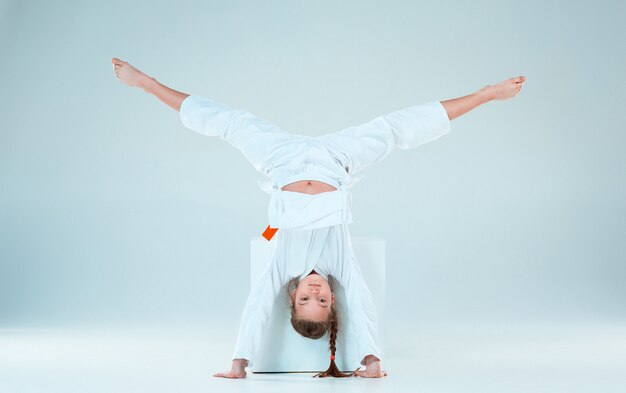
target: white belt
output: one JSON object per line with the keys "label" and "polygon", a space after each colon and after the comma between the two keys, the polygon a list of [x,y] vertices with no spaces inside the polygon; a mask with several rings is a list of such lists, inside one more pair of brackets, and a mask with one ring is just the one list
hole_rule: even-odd
{"label": "white belt", "polygon": [[317,194],[311,194],[273,189],[271,193],[271,197],[268,212],[269,226],[273,228],[310,229],[332,226],[352,222],[351,205],[352,200],[350,191],[341,189]]}

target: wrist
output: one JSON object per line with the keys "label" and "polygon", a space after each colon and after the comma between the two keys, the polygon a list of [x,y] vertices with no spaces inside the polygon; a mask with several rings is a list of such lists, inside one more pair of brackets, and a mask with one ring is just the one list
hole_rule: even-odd
{"label": "wrist", "polygon": [[380,362],[380,359],[373,355],[369,355],[364,358],[366,367],[372,363],[376,362]]}
{"label": "wrist", "polygon": [[248,360],[244,359],[235,359],[233,360],[233,364],[232,366],[242,370],[248,365]]}

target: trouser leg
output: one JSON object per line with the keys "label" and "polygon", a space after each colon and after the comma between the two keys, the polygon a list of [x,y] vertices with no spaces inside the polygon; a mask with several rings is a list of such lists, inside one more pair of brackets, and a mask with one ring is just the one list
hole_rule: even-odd
{"label": "trouser leg", "polygon": [[269,122],[241,109],[232,108],[228,106],[200,96],[189,96],[183,102],[180,109],[180,117],[184,126],[202,134],[210,136],[218,136],[240,150],[258,171],[262,171],[273,151],[279,146],[302,137],[282,130]]}
{"label": "trouser leg", "polygon": [[408,150],[434,140],[448,133],[451,127],[447,113],[439,101],[435,101],[414,106],[382,116],[362,125],[350,127],[340,131],[315,138],[338,156],[350,174],[354,175],[388,156],[396,148]]}

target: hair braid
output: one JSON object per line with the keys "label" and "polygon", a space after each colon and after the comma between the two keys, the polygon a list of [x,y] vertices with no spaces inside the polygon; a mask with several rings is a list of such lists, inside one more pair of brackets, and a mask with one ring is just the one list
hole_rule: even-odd
{"label": "hair braid", "polygon": [[334,308],[331,312],[330,321],[330,330],[329,334],[330,338],[329,343],[329,348],[332,356],[335,357],[334,356],[336,352],[336,345],[337,331],[338,329],[336,316]]}
{"label": "hair braid", "polygon": [[338,323],[335,309],[333,306],[329,320],[330,327],[329,328],[329,334],[330,338],[329,343],[329,347],[331,354],[331,358],[329,368],[324,372],[319,373],[313,376],[322,378],[325,377],[334,377],[338,378],[345,377],[349,377],[353,375],[353,373],[345,374],[340,371],[335,362],[336,345],[336,341],[338,328]]}

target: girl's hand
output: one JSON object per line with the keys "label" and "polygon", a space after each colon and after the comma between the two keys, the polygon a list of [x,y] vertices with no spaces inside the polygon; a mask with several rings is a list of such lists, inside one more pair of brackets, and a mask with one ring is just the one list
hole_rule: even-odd
{"label": "girl's hand", "polygon": [[234,359],[232,365],[231,370],[227,372],[217,373],[212,376],[216,377],[231,378],[235,379],[240,378],[246,378],[247,374],[245,368],[247,365],[248,361],[244,359]]}
{"label": "girl's hand", "polygon": [[489,94],[493,100],[505,100],[513,97],[517,95],[521,90],[526,79],[524,76],[517,76],[519,77],[510,78],[497,84],[493,85],[489,85],[480,90],[489,92]]}
{"label": "girl's hand", "polygon": [[129,63],[121,60],[117,58],[112,58],[113,68],[115,74],[117,78],[125,84],[131,87],[143,87],[145,83],[150,77],[134,67]]}
{"label": "girl's hand", "polygon": [[353,375],[356,377],[361,376],[359,377],[372,378],[379,378],[384,377],[388,375],[386,371],[381,371],[380,360],[370,354],[366,359],[366,370],[362,371],[356,370]]}

